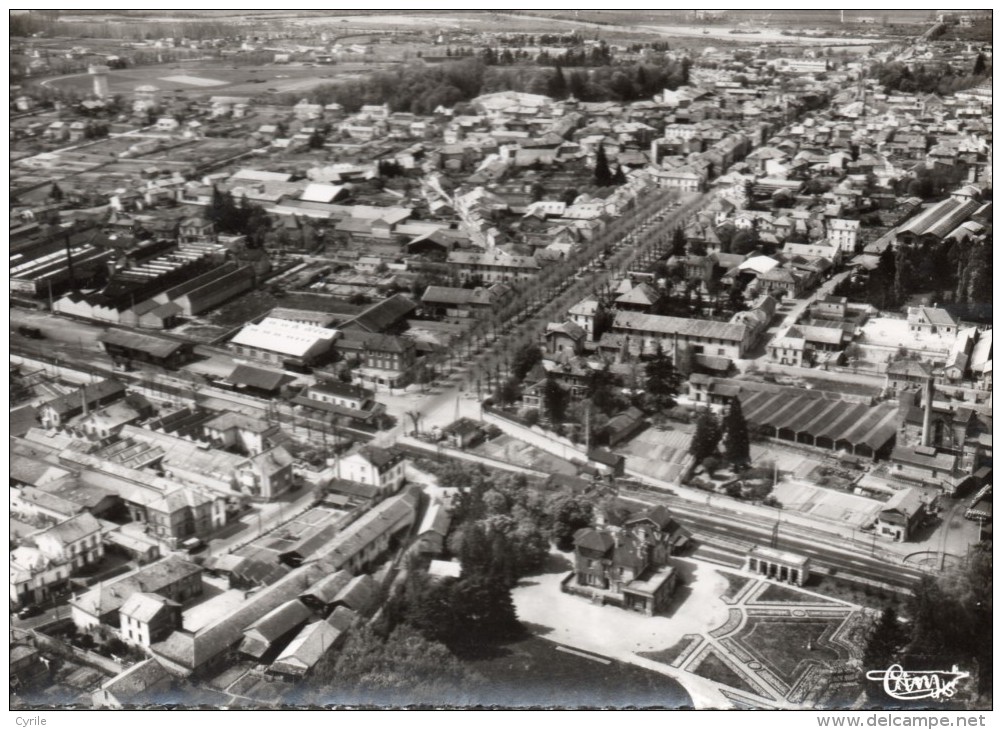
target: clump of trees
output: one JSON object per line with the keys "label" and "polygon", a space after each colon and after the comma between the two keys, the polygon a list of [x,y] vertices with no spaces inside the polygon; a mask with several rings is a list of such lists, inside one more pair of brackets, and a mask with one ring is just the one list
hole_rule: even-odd
{"label": "clump of trees", "polygon": [[[893,609],[886,609],[872,628],[865,646],[863,658],[864,675],[867,670],[886,670],[891,664],[900,664],[906,671],[947,670],[954,666],[971,674],[968,686],[958,686],[960,701],[977,699],[991,693],[993,673],[992,620],[992,599],[993,561],[990,543],[981,543],[973,549],[965,566],[951,571],[937,578],[926,576],[915,589],[907,604],[908,624],[900,623]],[[878,683],[866,681],[866,691],[872,701],[886,703],[889,699],[883,694]]]}
{"label": "clump of trees", "polygon": [[[491,644],[520,636],[522,632],[510,594],[511,588],[524,576],[540,569],[548,553],[552,522],[545,500],[530,489],[524,476],[492,473],[484,469],[452,465],[439,470],[439,482],[444,486],[463,487],[454,516],[454,524],[448,540],[448,551],[459,558],[462,567],[459,579],[431,581],[423,571],[410,569],[407,578],[390,597],[374,626],[377,635],[388,641],[402,626],[457,655],[475,655]],[[564,510],[563,522],[574,521],[573,510]]]}
{"label": "clump of trees", "polygon": [[244,195],[238,204],[230,191],[220,191],[217,187],[213,187],[212,197],[205,216],[215,225],[218,232],[246,236],[248,248],[261,248],[271,226],[271,219],[262,206],[250,203]]}
{"label": "clump of trees", "polygon": [[911,295],[918,293],[931,293],[934,301],[940,304],[951,301],[960,305],[981,305],[992,301],[992,238],[990,234],[982,240],[968,237],[945,240],[928,240],[899,245],[895,252],[889,246],[880,256],[877,267],[866,276],[856,276],[845,280],[838,288],[836,293],[866,302],[880,309],[887,310],[903,306]]}
{"label": "clump of trees", "polygon": [[946,95],[967,89],[984,81],[987,71],[983,56],[980,64],[976,60],[969,73],[955,70],[950,64],[919,64],[913,69],[906,64],[898,62],[878,64],[871,70],[871,74],[889,91],[899,91],[907,93],[934,93]]}
{"label": "clump of trees", "polygon": [[[413,65],[375,73],[364,80],[345,83],[320,85],[307,96],[314,103],[339,103],[349,112],[356,112],[365,104],[388,103],[392,111],[432,114],[439,106],[452,107],[482,94],[508,90],[548,95],[561,100],[571,95],[582,101],[629,101],[649,98],[667,88],[676,88],[687,83],[690,63],[687,58],[658,65],[640,64],[610,66],[604,65],[591,69],[575,68],[561,59],[553,60],[554,66],[492,65],[482,56],[469,56],[433,66]],[[286,94],[275,97],[277,103],[292,105],[301,100],[301,94]]]}
{"label": "clump of trees", "polygon": [[363,624],[353,627],[344,645],[337,651],[327,652],[317,664],[302,699],[311,704],[350,704],[388,706],[402,706],[414,704],[467,704],[485,685],[485,680],[461,661],[442,643],[429,640],[413,627],[403,624],[384,636],[373,628]]}

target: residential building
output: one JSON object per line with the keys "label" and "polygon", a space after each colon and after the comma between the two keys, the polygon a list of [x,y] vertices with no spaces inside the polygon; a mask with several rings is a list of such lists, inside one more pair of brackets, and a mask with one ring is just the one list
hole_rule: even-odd
{"label": "residential building", "polygon": [[368,445],[351,454],[340,458],[337,464],[337,477],[378,488],[383,495],[389,495],[399,491],[403,484],[405,477],[406,458],[399,452]]}
{"label": "residential building", "polygon": [[876,535],[883,537],[888,537],[896,541],[903,542],[907,541],[916,527],[920,524],[926,513],[921,493],[917,488],[905,488],[896,492],[886,503],[878,515],[875,525]]}
{"label": "residential building", "polygon": [[665,352],[673,353],[676,345],[688,345],[694,354],[703,354],[738,359],[743,358],[752,344],[754,333],[747,325],[621,311],[616,313],[611,330],[615,334],[630,335],[632,348],[640,348],[642,352],[652,352],[659,343]]}
{"label": "residential building", "polygon": [[47,559],[55,563],[67,564],[71,573],[99,562],[104,554],[100,522],[91,514],[84,512],[59,523],[33,536],[36,546]]}
{"label": "residential building", "polygon": [[24,606],[41,602],[60,592],[67,585],[70,574],[69,565],[52,562],[36,548],[22,546],[10,551],[9,564],[10,586],[10,601],[12,606]]}
{"label": "residential building", "polygon": [[590,588],[595,597],[631,610],[653,615],[664,610],[671,600],[677,581],[676,569],[667,562],[673,547],[681,544],[685,538],[681,529],[664,506],[660,506],[630,517],[619,527],[580,528],[574,535],[575,554],[574,571],[574,585]]}
{"label": "residential building", "polygon": [[540,265],[535,257],[508,253],[498,248],[493,248],[483,252],[453,251],[448,254],[447,262],[457,274],[465,279],[480,279],[487,283],[530,280],[540,273]]}
{"label": "residential building", "polygon": [[551,355],[558,356],[564,353],[578,355],[582,353],[587,336],[585,330],[570,320],[560,323],[549,322],[543,336],[546,352]]}
{"label": "residential building", "polygon": [[120,627],[120,610],[135,593],[154,593],[181,604],[202,593],[202,570],[200,566],[175,556],[168,557],[107,581],[103,581],[70,601],[71,616],[78,629],[85,630],[103,624],[114,627]]}
{"label": "residential building", "polygon": [[959,326],[957,321],[947,310],[935,307],[920,306],[918,307],[909,307],[907,316],[909,332],[919,336],[953,337],[957,334]]}
{"label": "residential building", "polygon": [[580,327],[587,333],[588,341],[594,341],[594,323],[596,315],[600,308],[600,304],[597,300],[588,298],[581,301],[574,305],[568,312],[568,319]]}
{"label": "residential building", "polygon": [[354,374],[361,385],[376,388],[380,387],[391,388],[404,387],[410,382],[417,359],[417,350],[415,342],[408,338],[400,336],[348,330],[337,342],[337,349],[342,356],[360,361],[360,367],[355,369]]}
{"label": "residential building", "polygon": [[148,648],[152,644],[167,638],[173,631],[181,627],[181,617],[180,604],[156,593],[140,592],[131,595],[120,608],[120,638],[127,643]]}
{"label": "residential building", "polygon": [[851,254],[855,252],[855,248],[859,239],[860,225],[860,221],[837,218],[829,221],[827,229],[827,238],[828,242],[846,254]]}

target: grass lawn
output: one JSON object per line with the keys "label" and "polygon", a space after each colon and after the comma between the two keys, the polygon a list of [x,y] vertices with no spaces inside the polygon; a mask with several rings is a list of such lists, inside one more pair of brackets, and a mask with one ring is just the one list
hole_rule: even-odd
{"label": "grass lawn", "polygon": [[693,643],[699,640],[699,637],[694,635],[688,635],[683,637],[671,647],[661,650],[649,652],[638,652],[639,656],[666,664],[671,665]]}
{"label": "grass lawn", "polygon": [[728,666],[716,653],[711,650],[693,671],[697,675],[742,691],[761,696],[761,692],[753,687],[742,677]]}
{"label": "grass lawn", "polygon": [[901,615],[906,603],[904,595],[891,591],[885,591],[867,586],[861,586],[853,582],[825,576],[814,576],[806,583],[805,588],[838,599],[869,608],[881,610],[887,607],[893,607]]}
{"label": "grass lawn", "polygon": [[826,643],[818,645],[824,635],[839,624],[843,619],[826,620],[806,618],[748,617],[747,624],[734,639],[776,674],[783,682],[792,687],[806,668],[808,663],[823,663],[839,661],[839,654]]}
{"label": "grass lawn", "polygon": [[776,584],[768,584],[766,588],[755,598],[755,603],[805,603],[810,604],[825,603],[826,599],[817,597]]}
{"label": "grass lawn", "polygon": [[740,593],[743,588],[750,582],[751,578],[736,575],[729,573],[719,573],[728,583],[726,590],[721,594],[721,598],[728,599],[733,598]]}
{"label": "grass lawn", "polygon": [[658,673],[613,660],[600,661],[559,650],[556,643],[537,637],[528,637],[501,646],[487,656],[464,660],[475,671],[484,676],[491,688],[478,697],[483,704],[511,707],[541,706],[578,707],[678,707],[691,706],[692,702],[685,690],[674,680]]}

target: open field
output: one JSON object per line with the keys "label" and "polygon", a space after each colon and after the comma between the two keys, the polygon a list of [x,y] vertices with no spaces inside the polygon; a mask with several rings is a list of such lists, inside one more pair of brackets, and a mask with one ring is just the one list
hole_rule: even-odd
{"label": "open field", "polygon": [[[176,92],[191,96],[212,96],[219,95],[258,96],[262,94],[306,91],[322,84],[356,79],[386,66],[378,63],[343,63],[326,66],[302,66],[291,64],[270,64],[244,67],[220,61],[195,60],[167,66],[156,66],[110,71],[108,75],[109,88],[112,94],[130,94],[140,85],[153,85],[165,93]],[[92,88],[92,79],[87,73],[47,78],[39,82],[44,85],[87,93]]]}

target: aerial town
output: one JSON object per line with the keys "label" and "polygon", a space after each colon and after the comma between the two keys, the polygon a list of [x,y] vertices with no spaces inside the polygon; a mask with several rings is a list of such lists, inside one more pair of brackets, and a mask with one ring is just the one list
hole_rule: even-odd
{"label": "aerial town", "polygon": [[890,670],[954,673],[945,710],[992,708],[992,11],[27,11],[9,14],[10,696],[12,708],[373,706],[632,707],[768,710],[885,708],[896,700],[878,678]]}

